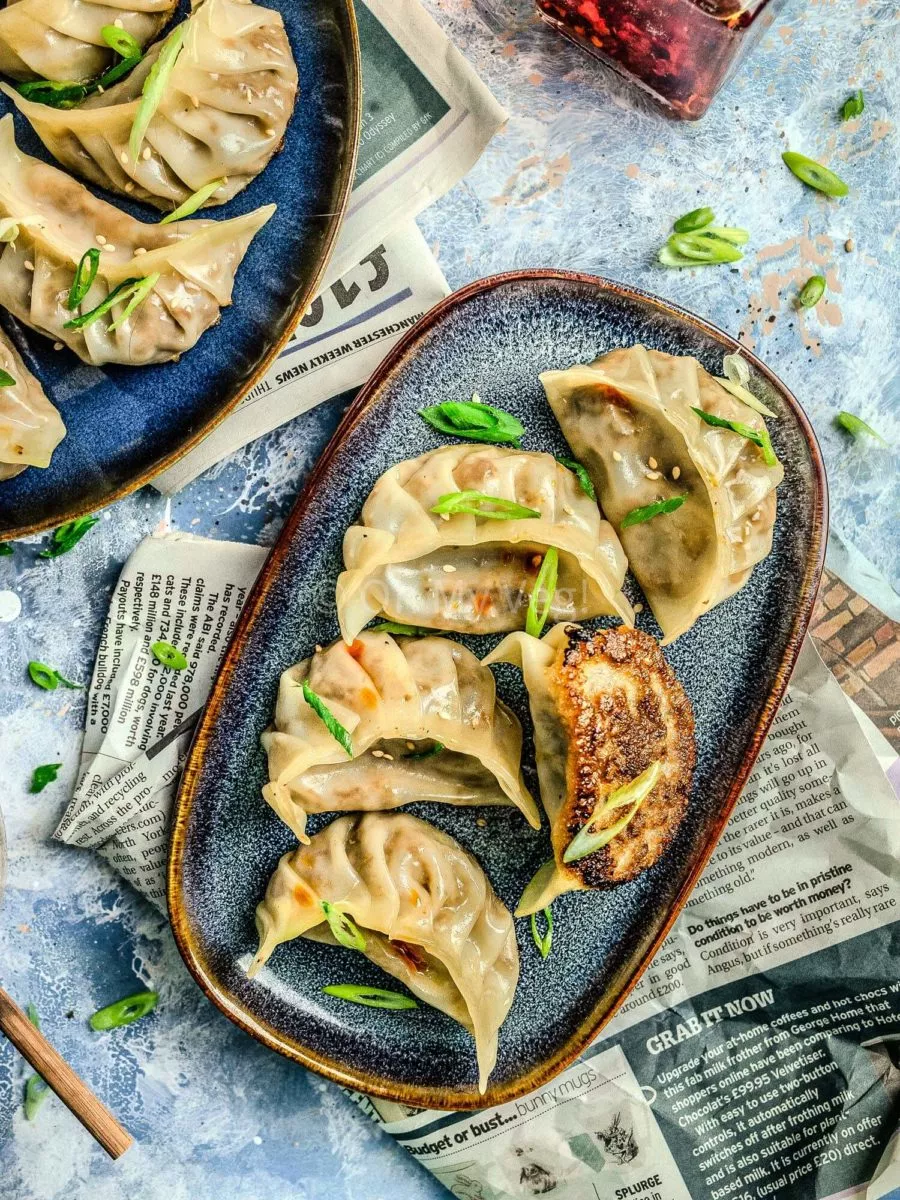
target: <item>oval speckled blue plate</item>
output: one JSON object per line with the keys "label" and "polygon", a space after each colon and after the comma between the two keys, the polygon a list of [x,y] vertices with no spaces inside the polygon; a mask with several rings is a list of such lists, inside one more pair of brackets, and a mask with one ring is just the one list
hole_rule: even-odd
{"label": "oval speckled blue plate", "polygon": [[[333,249],[353,183],[361,104],[359,48],[352,0],[256,0],[282,13],[300,75],[300,95],[281,150],[258,178],[229,204],[202,212],[203,218],[226,219],[274,201],[279,210],[254,240],[237,276],[233,306],[223,311],[221,319],[180,362],[145,368],[89,367],[68,351],[53,352],[52,343],[4,316],[4,324],[61,413],[69,431],[47,470],[30,469],[0,487],[0,542],[45,529],[97,510],[144,484],[180,458],[231,411],[265,371],[315,295]],[[15,133],[22,149],[48,161],[53,161],[18,113]],[[160,219],[157,210],[96,191],[147,223]],[[0,95],[0,117],[12,106]]]}
{"label": "oval speckled blue plate", "polygon": [[[444,442],[415,415],[421,406],[472,395],[515,413],[526,427],[525,449],[567,450],[538,380],[540,370],[564,367],[638,341],[671,354],[694,354],[713,374],[738,343],[709,324],[653,297],[589,276],[538,270],[501,276],[472,285],[434,308],[393,351],[347,415],[306,487],[245,610],[192,748],[179,795],[170,859],[169,906],[177,941],[191,971],[216,1005],[257,1039],[341,1083],[415,1106],[453,1109],[502,1103],[538,1087],[577,1056],[616,1010],[657,949],[708,859],[745,782],[788,681],[810,616],[823,562],[827,498],[821,457],[809,424],[796,400],[765,366],[748,354],[756,390],[781,419],[769,422],[775,448],[785,467],[772,552],[740,593],[705,616],[665,653],[695,705],[699,761],[689,813],[670,851],[638,880],[607,891],[567,895],[556,902],[553,952],[544,963],[533,945],[527,920],[516,922],[523,972],[513,1007],[501,1032],[498,1062],[486,1097],[478,1096],[474,1053],[470,1037],[448,1017],[426,1007],[403,1014],[354,1007],[322,995],[324,983],[392,984],[361,955],[301,940],[280,947],[263,976],[248,982],[243,971],[256,946],[253,911],[280,856],[294,841],[259,796],[267,773],[258,737],[271,719],[280,672],[338,635],[334,599],[343,535],[383,470]],[[537,867],[551,856],[547,828],[535,834],[514,809],[459,809],[417,804],[411,809],[455,837],[481,861],[500,897],[512,908]],[[525,779],[537,794],[527,701],[518,671],[498,669],[499,691],[520,717],[526,732]],[[499,637],[462,639],[483,654]],[[660,636],[650,614],[639,616],[640,626]],[[311,818],[311,832],[332,818]]]}

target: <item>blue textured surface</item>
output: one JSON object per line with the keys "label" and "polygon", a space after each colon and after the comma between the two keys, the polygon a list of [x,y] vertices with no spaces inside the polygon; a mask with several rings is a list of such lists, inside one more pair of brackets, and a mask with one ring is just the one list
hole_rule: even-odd
{"label": "blue textured surface", "polygon": [[[811,413],[829,463],[833,523],[900,585],[897,458],[865,442],[856,446],[830,426],[837,408],[858,411],[897,445],[900,254],[897,249],[899,29],[893,0],[844,5],[792,1],[751,59],[696,127],[668,123],[609,74],[534,22],[530,0],[429,0],[429,7],[510,111],[512,120],[464,182],[420,221],[452,285],[515,266],[545,265],[597,271],[664,294],[744,338],[791,386]],[[447,1195],[426,1173],[357,1114],[335,1089],[252,1043],[206,1002],[188,976],[161,919],[95,856],[49,842],[75,774],[83,714],[78,694],[42,694],[28,684],[22,664],[41,657],[74,678],[87,678],[112,584],[131,549],[164,518],[166,503],[149,489],[117,505],[74,553],[53,563],[35,561],[36,542],[0,561],[0,590],[14,588],[24,604],[21,619],[0,627],[0,760],[11,857],[9,886],[0,915],[2,982],[19,1000],[38,1003],[49,1035],[138,1135],[141,1143],[114,1168],[53,1099],[30,1126],[21,1116],[22,1063],[7,1045],[0,1047],[0,1194],[4,1200],[261,1200],[436,1200]],[[171,504],[173,524],[196,533],[269,544],[343,406],[337,401],[301,418],[210,472]],[[650,261],[674,217],[702,200],[754,235],[740,271],[665,272]],[[161,987],[159,1013],[112,1039],[92,1037],[84,1022],[92,1009],[129,990],[139,980]],[[852,195],[836,204],[805,190],[779,163],[784,130],[791,145],[836,165],[854,186]],[[834,283],[826,307],[812,314],[793,315],[789,296],[820,264]],[[37,798],[25,794],[32,766],[54,759],[66,763],[59,782]],[[834,111],[856,85],[865,88],[867,109],[860,122],[840,127]]]}

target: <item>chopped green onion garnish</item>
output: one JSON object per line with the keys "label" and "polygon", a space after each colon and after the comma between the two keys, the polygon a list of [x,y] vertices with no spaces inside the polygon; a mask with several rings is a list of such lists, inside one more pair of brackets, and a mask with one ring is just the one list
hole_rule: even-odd
{"label": "chopped green onion garnish", "polygon": [[159,997],[158,993],[153,991],[145,991],[134,994],[97,1011],[89,1020],[90,1027],[96,1031],[106,1031],[130,1024],[153,1011],[157,1004]]}
{"label": "chopped green onion garnish", "polygon": [[31,1121],[35,1119],[39,1109],[49,1094],[49,1086],[40,1075],[35,1073],[29,1076],[25,1081],[23,1108],[25,1119]]}
{"label": "chopped green onion garnish", "polygon": [[98,248],[93,247],[85,252],[78,264],[66,304],[67,308],[72,311],[79,307],[89,292],[96,278],[99,268],[101,253]]}
{"label": "chopped green onion garnish", "polygon": [[838,175],[814,160],[797,152],[787,151],[782,154],[783,161],[797,178],[808,186],[829,196],[840,197],[848,194],[849,187]]}
{"label": "chopped green onion garnish", "polygon": [[151,69],[143,86],[141,101],[133,124],[129,141],[129,147],[132,158],[137,161],[146,132],[166,91],[168,82],[182,48],[187,30],[187,22],[183,22],[173,30],[164,43],[157,59]]}
{"label": "chopped green onion garnish", "polygon": [[185,655],[170,643],[163,641],[158,641],[150,646],[150,651],[160,664],[174,671],[181,671],[187,668],[188,661]]}
{"label": "chopped green onion garnish", "polygon": [[81,103],[93,89],[87,84],[41,80],[37,80],[19,84],[16,89],[28,101],[59,109],[70,109]]}
{"label": "chopped green onion garnish", "polygon": [[863,91],[858,88],[844,103],[840,111],[842,120],[846,121],[860,116],[864,110],[865,105]]}
{"label": "chopped green onion garnish", "polygon": [[369,628],[366,632],[375,633],[387,633],[396,636],[409,636],[414,637],[435,635],[437,631],[396,622],[384,621]]}
{"label": "chopped green onion garnish", "polygon": [[805,308],[815,307],[823,296],[826,288],[826,281],[823,276],[817,275],[807,280],[797,297],[797,306]]}
{"label": "chopped green onion garnish", "polygon": [[470,402],[448,402],[420,410],[419,415],[435,429],[446,435],[474,441],[499,444],[510,444],[518,448],[520,439],[525,433],[524,428],[516,418],[503,411],[481,402],[476,392]]}
{"label": "chopped green onion garnish", "polygon": [[51,783],[57,780],[59,770],[62,768],[62,763],[42,765],[34,769],[31,784],[29,790],[29,794],[37,794],[41,792]]}
{"label": "chopped green onion garnish", "polygon": [[886,440],[869,424],[857,416],[847,411],[841,411],[834,420],[836,424],[848,432],[855,438],[864,433],[874,438],[884,445],[888,445]]}
{"label": "chopped green onion garnish", "polygon": [[106,44],[124,59],[142,57],[142,49],[140,44],[134,36],[122,27],[111,24],[101,27],[101,35]]}
{"label": "chopped green onion garnish", "polygon": [[309,706],[322,721],[328,731],[332,736],[342,747],[351,759],[353,757],[353,749],[350,735],[348,731],[334,716],[328,707],[309,685],[305,680],[302,686],[304,698]]}
{"label": "chopped green onion garnish", "polygon": [[443,752],[445,748],[443,744],[435,742],[433,746],[426,750],[418,752],[413,752],[405,756],[406,760],[410,761],[425,760],[438,755]]}
{"label": "chopped green onion garnish", "polygon": [[551,951],[553,938],[553,919],[551,907],[543,908],[543,914],[546,925],[546,931],[542,936],[539,932],[537,922],[537,912],[531,915],[530,922],[532,937],[542,959],[546,959]]}
{"label": "chopped green onion garnish", "polygon": [[627,513],[620,523],[620,529],[625,529],[650,520],[660,515],[670,513],[680,508],[687,498],[687,494],[683,494],[636,508]]}
{"label": "chopped green onion garnish", "polygon": [[89,85],[89,90],[91,94],[97,91],[104,90],[127,74],[142,61],[143,54],[139,52],[135,55],[124,59],[111,68],[93,84]]}
{"label": "chopped green onion garnish", "polygon": [[[554,547],[548,547],[542,565],[537,575],[529,603],[526,618],[526,632],[533,637],[540,637],[548,620],[557,585],[558,575],[558,550]],[[539,609],[541,591],[545,592],[545,600],[543,607]]]}
{"label": "chopped green onion garnish", "polygon": [[672,234],[667,244],[677,257],[691,261],[696,264],[713,264],[738,261],[744,256],[734,243],[733,239],[720,236],[711,229],[683,234]]}
{"label": "chopped green onion garnish", "polygon": [[163,225],[176,222],[192,214],[202,207],[226,182],[225,178],[220,178],[206,185],[191,195],[182,205],[166,216],[159,222]]}
{"label": "chopped green onion garnish", "polygon": [[778,416],[753,394],[748,389],[750,374],[749,367],[739,353],[733,353],[723,356],[723,369],[725,378],[717,378],[717,382],[726,389],[729,393],[755,411],[776,420]]}
{"label": "chopped green onion garnish", "polygon": [[386,989],[348,984],[323,986],[323,992],[331,996],[364,1006],[392,1010],[406,1010],[418,1008],[418,1003],[411,997]]}
{"label": "chopped green onion garnish", "polygon": [[710,207],[700,207],[685,214],[674,222],[673,228],[676,233],[687,233],[696,231],[713,223],[714,213]]}
{"label": "chopped green onion garnish", "polygon": [[51,546],[40,552],[38,557],[50,559],[55,558],[73,549],[89,530],[99,522],[99,518],[93,516],[76,518],[55,530],[52,539]]}
{"label": "chopped green onion garnish", "polygon": [[776,465],[778,461],[773,449],[767,429],[757,430],[741,422],[733,421],[717,416],[702,409],[692,406],[692,411],[708,425],[729,430],[743,437],[757,445],[762,451],[766,465],[772,467]]}
{"label": "chopped green onion garnish", "polygon": [[138,307],[144,302],[155,287],[161,277],[161,273],[155,272],[141,280],[135,287],[129,300],[120,316],[108,326],[110,331],[116,330],[127,321]]}
{"label": "chopped green onion garnish", "polygon": [[435,514],[444,514],[448,515],[469,514],[493,520],[506,520],[536,518],[542,517],[540,511],[504,499],[498,498],[473,490],[466,490],[442,495],[430,511]]}
{"label": "chopped green onion garnish", "polygon": [[[656,786],[663,768],[659,761],[655,761],[638,776],[627,784],[616,789],[604,800],[600,801],[589,819],[572,840],[563,855],[563,863],[575,862],[604,847],[624,830],[636,814],[639,808]],[[623,818],[600,831],[591,833],[591,829],[600,817],[616,809],[627,806],[630,810]]]}
{"label": "chopped green onion garnish", "polygon": [[594,487],[585,467],[579,461],[563,456],[557,456],[557,460],[560,464],[573,472],[576,476],[582,489],[592,500],[596,501],[596,495]]}
{"label": "chopped green onion garnish", "polygon": [[0,557],[8,557],[14,555],[13,547],[9,543],[3,542],[0,545]]}
{"label": "chopped green onion garnish", "polygon": [[32,661],[28,663],[28,673],[35,684],[45,690],[55,690],[60,686],[73,690],[80,690],[82,686],[65,678],[56,670],[40,662]]}
{"label": "chopped green onion garnish", "polygon": [[6,388],[15,386],[16,380],[9,373],[4,370],[0,369],[0,387]]}
{"label": "chopped green onion garnish", "polygon": [[324,914],[331,931],[337,941],[346,948],[359,951],[364,951],[366,947],[366,940],[354,921],[346,914],[329,902],[324,900],[320,902]]}
{"label": "chopped green onion garnish", "polygon": [[92,324],[119,303],[137,296],[137,301],[128,304],[125,311],[111,328],[115,328],[130,315],[138,305],[146,299],[159,277],[159,272],[145,278],[130,278],[117,285],[100,304],[88,312],[70,320],[63,325],[63,329],[82,329]]}

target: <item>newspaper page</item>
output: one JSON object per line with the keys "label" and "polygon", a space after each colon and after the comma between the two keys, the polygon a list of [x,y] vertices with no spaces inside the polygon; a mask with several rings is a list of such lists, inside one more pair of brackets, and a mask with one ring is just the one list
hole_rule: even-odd
{"label": "newspaper page", "polygon": [[[885,773],[898,757],[877,726],[854,708],[808,638],[770,736],[715,854],[676,926],[613,1022],[575,1065],[534,1093],[508,1105],[475,1113],[419,1112],[360,1096],[356,1100],[459,1200],[501,1200],[548,1194],[566,1200],[881,1200],[900,1189],[900,1147],[895,1136],[900,1103],[900,805]],[[262,551],[174,535],[146,540],[129,560],[115,593],[91,689],[82,776],[57,836],[100,850],[124,876],[163,907],[166,828],[180,761],[234,619],[260,564]],[[832,575],[824,583],[814,626],[845,685],[878,711],[881,728],[893,728],[882,707],[900,683],[900,629]],[[175,681],[162,680],[146,650],[157,636],[178,644],[191,668]]]}

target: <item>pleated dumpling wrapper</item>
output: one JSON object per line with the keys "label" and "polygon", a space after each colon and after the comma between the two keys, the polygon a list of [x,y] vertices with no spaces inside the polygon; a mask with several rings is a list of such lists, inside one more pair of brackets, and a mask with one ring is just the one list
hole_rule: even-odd
{"label": "pleated dumpling wrapper", "polygon": [[0,480],[11,478],[29,466],[45,468],[50,465],[52,454],[67,431],[60,415],[48,399],[41,385],[29,370],[9,338],[0,329]]}
{"label": "pleated dumpling wrapper", "polygon": [[522,916],[542,910],[561,894],[627,882],[654,864],[671,843],[687,810],[696,758],[692,705],[654,639],[642,631],[622,627],[589,633],[573,625],[558,625],[541,640],[519,633],[509,635],[484,662],[510,662],[521,667],[529,697],[542,802],[550,823],[553,858],[538,871],[521,898],[515,915]]}
{"label": "pleated dumpling wrapper", "polygon": [[[0,304],[32,329],[68,346],[87,363],[137,366],[173,360],[194,346],[204,332],[218,321],[222,307],[230,304],[235,275],[254,236],[276,211],[273,204],[227,221],[195,220],[164,225],[143,223],[96,197],[61,170],[22,153],[15,144],[13,116],[0,118],[0,221],[15,227],[16,236],[0,245]],[[78,275],[86,290],[78,303],[69,308]],[[96,259],[96,275],[85,256],[92,251]]]}
{"label": "pleated dumpling wrapper", "polygon": [[625,557],[614,531],[572,473],[547,454],[490,446],[450,445],[396,465],[379,478],[363,508],[361,523],[348,529],[344,541],[345,569],[337,583],[337,608],[343,636],[349,642],[379,612],[394,621],[465,633],[505,632],[526,627],[528,609],[546,555],[551,547],[558,555],[558,580],[550,601],[550,620],[584,619],[599,615],[615,615],[632,624],[633,612],[621,589],[626,569]]}
{"label": "pleated dumpling wrapper", "polygon": [[114,25],[131,35],[142,47],[151,41],[167,22],[177,6],[177,0],[10,0],[0,11],[0,73],[20,80],[83,81],[92,79],[113,63],[115,56],[102,35],[103,27]]}
{"label": "pleated dumpling wrapper", "polygon": [[522,729],[515,715],[497,698],[493,674],[465,647],[442,637],[394,637],[387,633],[366,631],[348,646],[341,640],[286,671],[281,677],[274,727],[261,736],[268,757],[270,781],[264,788],[265,799],[299,839],[305,840],[308,812],[388,810],[420,800],[464,806],[491,805],[517,806],[534,828],[540,828],[540,815],[521,775]]}
{"label": "pleated dumpling wrapper", "polygon": [[[691,357],[666,354],[636,346],[611,352],[589,365],[544,373],[541,378],[553,411],[575,455],[588,470],[604,511],[620,537],[632,569],[664,633],[664,645],[687,631],[700,616],[739,590],[771,548],[776,511],[776,489],[783,479],[784,470],[773,454],[762,416],[729,393]],[[723,421],[739,424],[750,437],[707,421],[697,410]],[[679,507],[647,517],[649,506],[680,503]]]}
{"label": "pleated dumpling wrapper", "polygon": [[206,205],[224,204],[262,172],[282,142],[295,104],[298,83],[297,70],[280,12],[245,0],[206,0],[172,35],[184,39],[158,104],[141,138],[131,138],[141,105],[142,89],[165,44],[159,42],[125,79],[93,95],[77,108],[56,108],[27,100],[6,85],[2,89],[34,127],[46,147],[62,165],[97,185],[162,208],[175,209],[197,193],[218,183],[203,200]]}
{"label": "pleated dumpling wrapper", "polygon": [[331,931],[323,901],[335,913],[351,918],[362,935],[361,952],[424,1002],[442,1011],[465,1027],[475,1038],[481,1093],[496,1062],[498,1034],[512,1004],[519,975],[519,960],[513,921],[476,860],[449,836],[409,814],[369,814],[337,818],[305,846],[283,856],[255,916],[261,945],[248,973],[252,978],[280,944],[302,936],[333,944],[341,944]]}

